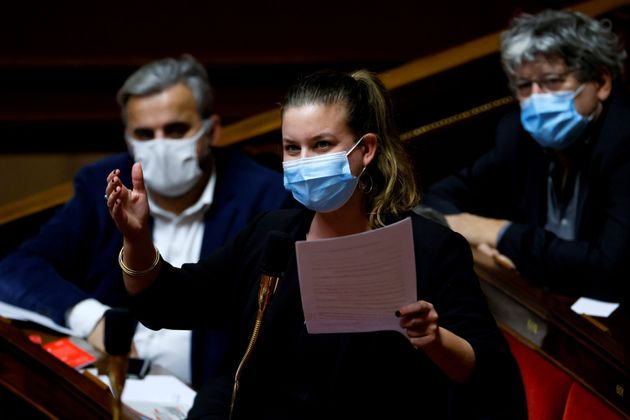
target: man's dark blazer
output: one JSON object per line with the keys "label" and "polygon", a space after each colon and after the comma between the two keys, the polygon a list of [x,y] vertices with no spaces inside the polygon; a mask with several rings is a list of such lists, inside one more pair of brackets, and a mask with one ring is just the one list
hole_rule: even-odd
{"label": "man's dark blazer", "polygon": [[[104,197],[107,174],[115,168],[121,169],[121,179],[125,185],[131,186],[131,167],[133,163],[128,153],[112,156],[85,167],[79,172],[74,181],[75,195],[51,220],[44,225],[38,235],[28,240],[0,262],[0,300],[47,316],[64,326],[66,311],[82,300],[93,298],[107,305],[126,308],[128,301],[117,259],[123,241],[109,214]],[[294,205],[289,193],[283,187],[281,174],[259,165],[239,152],[221,149],[213,151],[216,165],[217,180],[212,204],[205,214],[205,229],[200,256],[207,256],[217,247],[236,235],[254,215],[269,210]],[[213,369],[217,356],[210,353],[222,351],[216,344],[215,332],[195,330],[193,334],[192,359],[193,384],[198,385],[205,372]]]}
{"label": "man's dark blazer", "polygon": [[630,279],[630,100],[625,89],[616,84],[611,96],[604,105],[603,113],[590,129],[585,138],[571,153],[581,172],[580,179],[575,241],[567,241],[544,229],[547,213],[547,188],[549,164],[551,155],[535,142],[522,128],[518,113],[509,114],[499,125],[495,147],[462,171],[437,183],[431,187],[423,199],[424,204],[448,214],[464,212],[513,221],[498,243],[498,250],[513,260],[518,269],[530,280],[563,292],[615,301],[627,299]]}

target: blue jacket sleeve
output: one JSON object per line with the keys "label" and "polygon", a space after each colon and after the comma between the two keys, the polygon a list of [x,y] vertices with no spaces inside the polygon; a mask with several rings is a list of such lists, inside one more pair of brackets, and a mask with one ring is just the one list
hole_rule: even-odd
{"label": "blue jacket sleeve", "polygon": [[105,177],[102,173],[106,168],[97,169],[88,167],[80,171],[74,182],[75,196],[47,222],[36,236],[26,241],[15,251],[6,256],[0,263],[0,299],[8,303],[43,314],[61,325],[65,325],[65,312],[75,304],[90,297],[94,297],[101,301],[108,296],[115,296],[119,301],[125,295],[121,277],[115,263],[116,249],[120,247],[120,238],[108,214],[103,198]]}

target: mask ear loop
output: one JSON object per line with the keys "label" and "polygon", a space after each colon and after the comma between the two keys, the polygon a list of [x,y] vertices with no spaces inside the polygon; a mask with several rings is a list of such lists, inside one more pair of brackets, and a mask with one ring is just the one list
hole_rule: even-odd
{"label": "mask ear loop", "polygon": [[[365,135],[360,138],[346,154],[346,157],[348,157],[354,150],[359,144],[363,139],[365,136]],[[366,170],[366,166],[364,166],[361,172],[357,177],[358,179],[359,177],[359,180]],[[373,186],[370,186],[370,192],[372,187]]]}
{"label": "mask ear loop", "polygon": [[346,154],[346,156],[349,156],[359,144],[363,139],[366,136],[364,135],[356,142]]}
{"label": "mask ear loop", "polygon": [[603,108],[603,106],[601,102],[598,102],[598,103],[596,107],[591,114],[587,117],[586,117],[588,121],[589,122],[593,121],[601,112]]}
{"label": "mask ear loop", "polygon": [[[593,121],[595,117],[599,112],[602,107],[602,105],[600,101],[592,113],[587,116],[583,117],[589,122]],[[586,83],[581,84],[576,90],[574,94],[573,99],[575,102],[575,98],[584,91],[586,87]]]}
{"label": "mask ear loop", "polygon": [[[363,191],[363,192],[367,194],[371,192],[373,188],[373,181],[368,172],[367,174],[366,174],[370,182],[369,183],[369,188],[365,187],[365,183],[364,182],[360,182],[360,186]],[[359,144],[363,139],[365,135],[359,139],[347,153],[346,156],[349,156]],[[361,172],[357,177],[357,178],[361,179],[367,168],[368,167],[364,166]]]}
{"label": "mask ear loop", "polygon": [[586,87],[586,83],[583,83],[576,89],[574,93],[573,98],[574,99],[584,91]]}

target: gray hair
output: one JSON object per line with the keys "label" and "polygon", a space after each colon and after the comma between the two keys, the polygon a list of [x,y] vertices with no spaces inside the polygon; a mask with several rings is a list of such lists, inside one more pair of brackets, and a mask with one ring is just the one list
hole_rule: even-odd
{"label": "gray hair", "polygon": [[117,101],[121,107],[121,111],[123,122],[127,123],[127,103],[132,96],[142,96],[158,93],[179,83],[184,83],[191,91],[196,102],[201,119],[207,118],[212,114],[213,96],[206,69],[196,60],[192,56],[185,54],[178,59],[167,58],[145,64],[127,79],[117,94]]}
{"label": "gray hair", "polygon": [[503,67],[509,79],[513,82],[522,63],[533,61],[539,54],[550,60],[561,58],[569,68],[576,72],[577,79],[581,82],[597,80],[604,68],[609,72],[613,79],[620,75],[623,70],[626,53],[618,38],[612,31],[612,26],[609,20],[598,21],[579,12],[546,10],[536,15],[524,14],[514,19],[509,29],[501,33],[501,59]]}

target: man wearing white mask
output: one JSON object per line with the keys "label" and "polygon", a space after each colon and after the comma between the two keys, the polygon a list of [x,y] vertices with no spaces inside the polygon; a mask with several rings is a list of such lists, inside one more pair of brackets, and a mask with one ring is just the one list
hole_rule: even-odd
{"label": "man wearing white mask", "polygon": [[449,226],[464,235],[470,243],[496,258],[498,262],[514,266],[531,281],[553,290],[578,296],[585,295],[611,301],[625,301],[628,297],[628,280],[630,274],[630,168],[630,102],[626,87],[617,80],[622,71],[626,54],[608,21],[598,21],[577,12],[547,10],[537,15],[526,15],[516,18],[511,27],[502,34],[502,63],[520,106],[520,112],[507,115],[498,127],[495,147],[461,172],[432,186],[424,197],[423,204],[445,213]]}
{"label": "man wearing white mask", "polygon": [[[27,241],[0,263],[0,300],[41,313],[68,327],[97,347],[103,349],[103,314],[109,307],[126,307],[128,302],[117,260],[122,240],[107,211],[102,192],[102,181],[113,167],[121,168],[120,178],[125,179],[134,161],[142,162],[149,198],[154,241],[159,250],[178,266],[188,262],[195,262],[231,238],[259,213],[293,204],[288,192],[284,190],[280,174],[259,165],[237,151],[211,148],[221,134],[220,118],[212,113],[213,99],[205,68],[189,55],[177,59],[170,58],[149,63],[130,76],[118,93],[129,153],[112,156],[83,168],[75,178],[75,196],[45,225],[37,236]],[[195,386],[201,385],[207,376],[214,374],[224,349],[225,338],[222,332],[213,330],[175,331],[171,330],[151,331],[139,324],[134,337],[134,351],[141,357],[153,360]]]}

